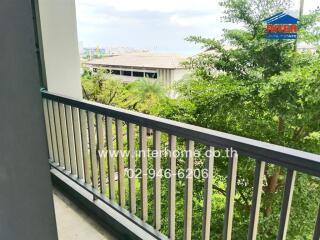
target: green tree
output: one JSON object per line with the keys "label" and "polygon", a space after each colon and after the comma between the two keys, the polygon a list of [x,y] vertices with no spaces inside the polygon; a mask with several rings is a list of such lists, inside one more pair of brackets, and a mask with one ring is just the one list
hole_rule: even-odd
{"label": "green tree", "polygon": [[163,101],[164,101],[168,98],[165,90],[162,85],[158,82],[154,80],[146,78],[142,78],[129,84],[128,89],[131,95],[131,106],[128,106],[128,108],[141,112],[154,115],[159,115],[159,109]]}
{"label": "green tree", "polygon": [[82,86],[83,94],[86,99],[102,103],[104,104],[116,106],[119,105],[126,96],[128,94],[124,84],[123,84],[116,78],[109,74],[106,74],[103,69],[98,69],[96,73],[92,73],[86,70],[82,76],[81,81],[82,79]]}
{"label": "green tree", "polygon": [[[224,21],[240,23],[244,26],[240,29],[224,30],[223,40],[209,39],[197,36],[191,36],[187,40],[202,45],[208,52],[201,54],[187,62],[186,66],[193,70],[193,75],[178,85],[179,98],[176,100],[193,106],[189,122],[197,125],[273,143],[313,152],[320,153],[320,143],[319,139],[320,127],[320,80],[320,59],[319,52],[313,54],[296,52],[294,40],[266,40],[265,35],[265,27],[262,20],[270,15],[287,9],[291,5],[291,0],[223,0],[220,4],[226,8]],[[316,212],[319,202],[310,200],[305,198],[316,199],[319,195],[319,183],[311,177],[299,173],[296,185],[288,235],[288,239],[309,239],[313,230]],[[259,231],[259,239],[275,239],[277,232],[282,193],[286,170],[282,168],[268,165],[265,174]],[[233,234],[236,239],[246,239],[249,213],[251,202],[254,163],[252,159],[241,157],[238,172],[238,180]],[[319,38],[319,9],[301,18],[298,28],[299,41],[318,44]],[[221,239],[223,212],[216,204],[212,206],[217,215],[212,219],[218,219],[213,223],[211,235],[212,239]],[[225,181],[226,165],[218,162],[215,178]],[[175,108],[168,107],[169,111],[162,111],[166,116],[175,115]],[[201,192],[202,187],[201,183],[195,184],[196,192]],[[215,190],[221,181],[216,180]],[[195,200],[195,209],[200,208]],[[193,221],[201,222],[201,217]],[[223,195],[223,189],[218,193]]]}
{"label": "green tree", "polygon": [[154,115],[158,115],[162,105],[162,102],[168,101],[166,91],[159,82],[145,78],[139,79],[127,84],[122,83],[121,80],[107,73],[102,69],[98,69],[97,72],[93,73],[85,71],[82,77],[82,85],[83,93],[86,99],[98,102],[105,104],[119,107]]}
{"label": "green tree", "polygon": [[[319,52],[313,54],[296,52],[294,40],[266,40],[262,20],[266,17],[288,8],[292,2],[288,0],[225,0],[220,3],[226,8],[224,21],[238,22],[244,26],[240,29],[224,30],[223,40],[209,39],[192,35],[188,40],[202,45],[208,52],[191,59],[186,64],[194,73],[177,86],[178,98],[172,99],[165,96],[163,88],[154,82],[143,80],[125,85],[100,71],[96,74],[83,76],[83,89],[88,99],[116,106],[161,116],[205,127],[312,152],[320,153],[320,85],[320,59]],[[289,226],[288,239],[310,239],[313,230],[319,196],[319,183],[317,179],[299,173],[296,183]],[[268,164],[265,173],[259,228],[258,239],[275,239],[277,233],[284,181],[286,173],[285,169]],[[246,239],[251,201],[253,180],[254,160],[241,155],[239,163],[233,234],[234,239]],[[221,239],[223,226],[225,185],[227,172],[227,158],[215,159],[214,187],[211,228],[211,239]],[[298,37],[300,41],[319,44],[319,9],[300,18]],[[200,239],[202,217],[203,179],[194,179],[193,216],[193,239]],[[177,180],[177,240],[183,237],[183,189],[184,183],[182,179]],[[166,195],[168,191],[165,180],[162,185],[162,217],[167,215]],[[195,168],[203,169],[204,157],[201,156],[195,160]],[[184,169],[185,159],[179,157],[177,161],[178,169]],[[168,229],[166,218],[163,217],[161,231],[166,233]],[[178,139],[177,149],[185,149],[184,142]],[[204,150],[204,146],[196,145],[198,149]],[[167,160],[163,159],[164,169]]]}

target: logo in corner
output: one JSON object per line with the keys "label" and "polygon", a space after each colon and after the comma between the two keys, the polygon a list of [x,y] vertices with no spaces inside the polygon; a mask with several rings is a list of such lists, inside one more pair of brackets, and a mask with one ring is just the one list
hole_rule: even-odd
{"label": "logo in corner", "polygon": [[296,39],[297,37],[297,22],[300,20],[283,12],[281,12],[274,15],[263,20],[267,25],[266,26],[266,38],[269,39]]}

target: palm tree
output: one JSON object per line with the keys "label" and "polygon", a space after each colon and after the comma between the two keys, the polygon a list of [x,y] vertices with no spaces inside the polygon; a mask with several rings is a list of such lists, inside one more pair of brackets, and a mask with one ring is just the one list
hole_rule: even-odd
{"label": "palm tree", "polygon": [[148,113],[152,113],[152,109],[149,108],[156,105],[167,96],[165,90],[162,85],[158,82],[154,80],[147,78],[142,78],[132,84],[131,88],[133,95],[134,93],[135,100],[134,105],[133,103],[132,108],[141,112]]}

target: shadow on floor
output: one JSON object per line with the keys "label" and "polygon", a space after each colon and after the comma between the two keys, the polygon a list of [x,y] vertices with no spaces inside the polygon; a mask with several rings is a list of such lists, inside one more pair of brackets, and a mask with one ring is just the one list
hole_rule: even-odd
{"label": "shadow on floor", "polygon": [[96,221],[90,216],[61,193],[58,189],[54,188],[53,191],[53,195],[55,210],[56,219],[58,232],[59,240],[114,240],[118,239],[113,236]]}

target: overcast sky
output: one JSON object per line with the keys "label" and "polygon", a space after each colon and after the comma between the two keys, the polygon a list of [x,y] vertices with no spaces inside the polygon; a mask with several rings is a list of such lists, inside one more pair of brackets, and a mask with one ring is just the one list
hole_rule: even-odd
{"label": "overcast sky", "polygon": [[[221,17],[223,14],[223,10],[218,4],[218,0],[76,0],[78,29],[79,40],[84,47],[94,47],[98,46],[106,48],[115,47],[130,47],[140,49],[146,49],[155,52],[171,52],[183,54],[193,54],[199,51],[199,47],[185,41],[184,38],[191,35],[198,35],[215,38],[220,38],[223,29],[237,27],[236,25],[221,22]],[[305,0],[305,12],[315,8],[320,5],[319,0]],[[300,0],[294,0],[294,7],[289,10],[294,10],[298,9]]]}

